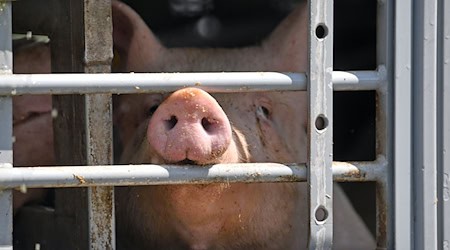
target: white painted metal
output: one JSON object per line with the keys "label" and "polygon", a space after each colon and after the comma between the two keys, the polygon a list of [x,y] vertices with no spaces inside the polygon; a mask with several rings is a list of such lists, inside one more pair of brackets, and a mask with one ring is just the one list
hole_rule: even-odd
{"label": "white painted metal", "polygon": [[416,249],[438,249],[437,237],[438,233],[437,229],[437,208],[438,204],[437,193],[437,23],[437,0],[417,0],[413,2],[413,8],[414,19],[413,26],[414,30],[413,53],[413,86],[414,100],[413,133],[414,137],[413,142],[414,199],[414,244]]}
{"label": "white painted metal", "polygon": [[392,117],[394,120],[394,153],[393,165],[394,196],[393,198],[395,213],[394,219],[395,241],[392,246],[398,249],[412,249],[412,225],[413,221],[412,210],[412,185],[411,181],[412,175],[412,142],[411,138],[412,130],[412,85],[411,87],[412,73],[411,66],[412,60],[412,2],[408,0],[399,0],[395,2],[395,39],[394,43],[395,49],[394,62],[392,62],[393,72],[394,78],[391,80],[394,88],[393,98],[395,110]]}
{"label": "white painted metal", "polygon": [[438,195],[439,204],[438,217],[438,245],[439,249],[450,250],[450,14],[450,1],[439,1],[438,10],[438,86]]}
{"label": "white painted metal", "polygon": [[309,63],[307,73],[308,111],[308,147],[307,170],[309,213],[309,238],[308,245],[309,249],[331,249],[333,240],[333,188],[332,165],[333,156],[332,147],[333,111],[333,86],[332,82],[333,62],[333,1],[329,0],[308,0],[309,8],[309,31],[308,54]]}
{"label": "white painted metal", "polygon": [[[306,90],[306,78],[304,73],[253,72],[223,72],[221,73],[145,73],[123,74],[116,73],[112,74],[18,74],[10,75],[0,78],[0,95],[43,94],[49,93],[54,94],[64,94],[77,93],[81,94],[98,93],[139,93],[150,92],[173,91],[186,86],[196,86],[214,92],[239,92],[247,90],[252,91],[279,90]],[[375,71],[355,71],[345,72],[335,71],[332,76],[334,90],[340,91],[349,90],[374,90],[379,88],[386,77],[384,66]]]}
{"label": "white painted metal", "polygon": [[[64,166],[8,168],[9,164],[0,166],[0,187],[5,189],[25,187],[29,188],[44,187],[73,187],[106,186],[145,185],[180,184],[202,184],[220,182],[287,182],[306,181],[306,168],[304,164],[293,164],[287,165],[276,163],[238,163],[236,164],[219,164],[201,167],[195,166],[161,165],[109,165],[87,166]],[[352,181],[356,182],[369,181],[377,181],[386,177],[385,168],[386,162],[383,157],[373,162],[333,162],[333,176],[336,181]]]}

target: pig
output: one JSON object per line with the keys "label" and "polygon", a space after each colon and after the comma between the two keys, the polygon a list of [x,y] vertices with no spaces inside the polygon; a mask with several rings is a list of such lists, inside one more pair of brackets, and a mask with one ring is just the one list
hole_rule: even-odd
{"label": "pig", "polygon": [[[114,121],[124,148],[120,163],[195,164],[202,168],[204,164],[242,162],[280,162],[285,163],[306,161],[306,93],[299,92],[242,93],[234,95],[220,94],[210,95],[199,88],[187,88],[168,95],[159,94],[145,95],[120,95],[114,98]],[[225,184],[165,186],[121,187],[116,189],[117,244],[119,249],[224,249],[302,249],[306,247],[308,237],[307,193],[307,183]],[[307,9],[304,2],[274,30],[271,35],[258,46],[234,49],[165,48],[137,14],[123,3],[113,0],[114,46],[119,55],[115,69],[122,72],[250,71],[306,71],[306,27]],[[374,240],[340,189],[335,185],[334,201],[335,249],[368,249],[375,248]],[[45,121],[39,126],[34,124],[35,119],[25,119],[24,125],[29,124],[30,132],[24,133],[14,125],[15,137],[15,162],[20,154],[26,155],[26,138],[32,136],[48,141],[48,149],[30,143],[31,149],[48,150],[53,148],[51,118],[49,111],[50,96],[41,96],[39,102],[45,107],[36,111],[25,96],[22,102],[14,100],[15,113],[20,117],[24,114],[36,114]],[[54,159],[52,155],[41,159],[31,159],[22,165],[52,165]],[[203,111],[209,115],[202,118]],[[190,136],[185,132],[193,130]]]}
{"label": "pig", "polygon": [[[44,166],[55,165],[55,159],[53,151],[53,138],[52,119],[51,115],[52,107],[51,96],[47,95],[26,95],[22,96],[13,96],[13,132],[14,138],[13,151],[14,167],[37,166]],[[14,73],[46,73],[50,72],[50,49],[48,44],[35,43],[28,46],[24,46],[15,50],[14,57]],[[13,206],[14,214],[25,204],[31,202],[39,202],[43,200],[46,193],[44,189],[28,189],[25,194],[16,190],[14,192]]]}
{"label": "pig", "polygon": [[[115,109],[116,122],[124,148],[121,163],[194,164],[200,167],[207,164],[245,162],[280,162],[285,163],[306,161],[306,92],[280,92],[228,94],[209,94],[199,88],[186,88],[169,95],[119,95]],[[161,249],[306,249],[308,236],[307,183],[225,184],[127,187],[117,188],[117,218],[118,242],[125,249],[145,248]],[[236,71],[306,71],[307,13],[306,3],[302,3],[258,46],[236,49],[219,49],[165,48],[141,19],[132,9],[120,2],[113,1],[114,45],[120,56],[122,70],[135,72]],[[374,240],[339,187],[335,185],[334,199],[335,249],[375,249]]]}

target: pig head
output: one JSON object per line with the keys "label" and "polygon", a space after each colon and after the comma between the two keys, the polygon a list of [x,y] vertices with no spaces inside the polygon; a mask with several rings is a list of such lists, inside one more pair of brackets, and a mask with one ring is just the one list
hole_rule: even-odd
{"label": "pig head", "polygon": [[[281,92],[222,94],[210,95],[201,89],[186,88],[169,95],[120,95],[115,101],[116,124],[121,132],[121,140],[125,146],[121,163],[194,164],[202,168],[206,164],[244,162],[265,162],[300,163],[306,161],[306,92]],[[119,242],[125,248],[192,249],[306,249],[308,235],[307,188],[305,183],[224,184],[130,187],[117,188],[117,218]],[[127,6],[118,2],[113,2],[113,16],[126,21],[114,23],[115,45],[125,62],[124,71],[145,72],[160,71],[179,71],[252,70],[306,71],[306,6],[303,2],[261,45],[238,49],[168,49],[161,45],[137,14]],[[374,249],[373,239],[339,188],[335,185],[335,223],[339,225],[335,233],[335,249]],[[129,39],[118,39],[125,32]],[[124,23],[128,23],[128,29],[120,26]]]}
{"label": "pig head", "polygon": [[[306,194],[299,184],[286,183],[244,184],[225,184],[133,187],[117,188],[118,230],[124,234],[127,240],[138,236],[146,242],[139,241],[139,247],[209,249],[293,249],[302,242],[306,242],[306,235],[297,235],[307,225],[305,217],[292,216],[298,211],[304,210]],[[305,98],[299,100],[291,98],[305,93],[274,93],[268,96],[258,93],[234,94],[215,94],[214,98],[204,91],[196,88],[187,88],[178,91],[166,98],[152,114],[136,128],[134,138],[128,141],[123,157],[123,163],[196,164],[200,167],[205,164],[247,162],[297,162],[305,159],[305,153],[298,149],[306,148],[305,112],[295,108],[294,101],[300,106]],[[152,110],[155,97],[142,95],[138,101],[135,96],[132,103],[122,100],[119,109],[123,105],[130,105],[126,109],[137,110],[145,103],[152,105],[147,109]],[[285,124],[281,122],[296,112],[303,114],[296,115],[299,121]],[[120,131],[127,131],[127,119],[119,123]],[[288,136],[297,136],[298,140],[289,146]]]}

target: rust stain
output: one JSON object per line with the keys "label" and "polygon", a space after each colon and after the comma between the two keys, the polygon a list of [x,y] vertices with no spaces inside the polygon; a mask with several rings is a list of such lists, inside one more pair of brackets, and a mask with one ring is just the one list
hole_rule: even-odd
{"label": "rust stain", "polygon": [[387,244],[387,225],[388,211],[386,196],[386,187],[384,183],[378,182],[376,188],[376,193],[377,215],[377,246],[380,248],[386,248]]}
{"label": "rust stain", "polygon": [[349,172],[348,172],[343,175],[345,177],[351,177],[361,179],[365,179],[366,177],[366,173],[362,173],[358,170],[353,170]]}
{"label": "rust stain", "polygon": [[302,181],[301,178],[297,178],[299,177],[292,175],[288,175],[290,176],[279,176],[279,178],[278,179],[284,182],[298,182]]}
{"label": "rust stain", "polygon": [[253,173],[249,174],[249,178],[255,180],[256,180],[262,177],[262,174],[258,172]]}
{"label": "rust stain", "polygon": [[93,230],[90,235],[93,242],[96,242],[97,246],[101,246],[105,249],[112,249],[114,248],[110,245],[112,238],[113,231],[109,224],[113,221],[113,202],[111,193],[112,187],[92,187],[92,203],[93,207],[96,212],[93,218],[94,226],[96,230]]}
{"label": "rust stain", "polygon": [[83,176],[77,175],[78,174],[73,174],[74,178],[76,178],[79,182],[81,184],[85,184],[86,182],[86,181]]}

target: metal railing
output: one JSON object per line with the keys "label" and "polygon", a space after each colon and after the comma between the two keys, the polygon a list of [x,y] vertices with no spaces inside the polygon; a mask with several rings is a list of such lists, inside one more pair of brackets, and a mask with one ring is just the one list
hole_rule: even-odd
{"label": "metal railing", "polygon": [[[315,75],[314,79],[322,79],[315,81],[308,81],[304,74],[267,72],[261,73],[165,73],[157,74],[95,74],[3,75],[0,79],[0,95],[11,96],[25,94],[87,94],[87,103],[95,99],[95,94],[132,93],[144,93],[170,91],[187,86],[199,86],[212,92],[262,91],[273,90],[309,90],[310,127],[314,128],[316,119],[326,119],[329,127],[313,129],[307,133],[311,136],[309,142],[311,152],[316,152],[309,156],[309,169],[303,165],[261,164],[245,164],[215,165],[208,168],[198,168],[173,166],[142,165],[104,166],[91,160],[88,164],[97,166],[85,166],[17,168],[11,168],[11,159],[0,165],[0,187],[6,190],[13,188],[52,187],[83,187],[129,185],[177,184],[184,183],[239,182],[260,182],[309,181],[312,186],[318,187],[310,190],[310,248],[330,248],[332,243],[332,200],[330,194],[333,180],[338,181],[376,181],[386,187],[386,158],[381,154],[379,159],[373,162],[345,163],[336,162],[331,165],[332,90],[370,90],[385,91],[386,73],[384,66],[375,71],[337,72],[330,72],[332,57],[332,2],[320,1],[310,1],[310,8],[310,66],[308,74]],[[114,248],[114,220],[107,216],[102,219],[94,218],[102,213],[98,208],[103,206],[94,199],[88,198],[91,205],[89,211],[89,244],[91,248]],[[382,212],[378,219],[385,222],[379,224],[378,238],[385,239],[387,230],[385,228],[386,212]],[[88,191],[90,197],[98,195],[114,196],[112,189],[101,191],[97,189]],[[325,209],[328,217],[318,223],[315,212],[318,208]],[[112,198],[108,200],[106,215],[114,213]],[[316,31],[317,27],[324,29],[327,36],[317,37]],[[7,246],[12,244],[9,235],[1,244]],[[3,216],[9,219],[3,225],[12,225],[11,214]],[[381,198],[385,200],[387,190],[383,188]],[[327,56],[323,57],[313,56],[319,51]],[[0,233],[5,237],[12,232],[7,230]],[[379,246],[385,247],[386,241],[379,241]],[[11,198],[1,204],[11,205]],[[101,232],[94,228],[110,228]],[[86,37],[86,48],[91,41]],[[90,141],[86,148],[93,148],[88,145],[96,142]],[[104,103],[109,97],[101,97]],[[321,151],[323,146],[327,147],[327,151]],[[87,125],[88,134],[91,126]],[[92,111],[96,109],[93,102]],[[385,207],[377,209],[385,211]],[[11,116],[10,109],[6,112]],[[102,152],[92,152],[96,155]],[[321,183],[326,185],[316,186]],[[110,242],[104,241],[111,238]],[[98,199],[104,201],[109,199]]]}
{"label": "metal railing", "polygon": [[[265,91],[298,91],[307,89],[307,81],[304,73],[257,72],[228,72],[224,73],[139,73],[125,74],[121,73],[105,74],[70,74],[70,78],[65,74],[24,74],[4,75],[0,80],[0,95],[46,94],[97,94],[102,93],[115,94],[165,92],[174,91],[182,87],[195,86],[215,93],[220,92]],[[334,71],[332,75],[333,87],[335,91],[349,91],[376,90],[382,88],[386,78],[385,68],[381,65],[377,71]]]}
{"label": "metal railing", "polygon": [[[106,186],[105,189],[89,190],[90,196],[110,198],[106,208],[92,198],[89,217],[90,233],[89,244],[91,248],[115,248],[114,225],[113,191],[109,186],[226,182],[276,182],[309,181],[313,183],[331,183],[331,176],[334,181],[375,181],[377,185],[376,199],[377,207],[377,245],[379,249],[449,249],[450,239],[450,155],[449,95],[450,89],[450,16],[450,4],[445,1],[432,0],[420,1],[392,1],[378,1],[377,62],[380,66],[375,71],[331,72],[331,53],[316,58],[311,54],[309,74],[319,74],[322,82],[315,87],[323,88],[313,91],[304,74],[268,72],[260,73],[197,73],[125,74],[76,74],[12,75],[11,20],[11,2],[0,2],[0,229],[0,249],[12,249],[12,188],[55,187],[83,187]],[[97,166],[66,166],[23,168],[12,168],[12,107],[11,96],[25,94],[86,94],[88,123],[94,124],[95,110],[109,105],[111,93],[145,93],[170,91],[187,86],[199,86],[211,92],[226,92],[280,90],[310,90],[310,104],[316,101],[320,104],[310,105],[310,127],[314,128],[317,115],[322,114],[332,124],[330,87],[332,81],[332,90],[341,91],[375,90],[377,94],[376,130],[377,134],[377,160],[370,162],[322,162],[317,166],[273,164],[252,164],[213,165],[202,169],[182,166],[134,165],[111,166],[110,154],[104,153],[111,145],[103,146],[104,151],[90,152],[94,155],[105,154],[106,160],[89,159],[87,164]],[[315,39],[316,27],[321,26],[332,35],[332,2],[310,1],[310,54],[333,50],[328,39]],[[312,248],[330,247],[332,234],[331,222],[332,210],[329,203],[321,201],[318,205],[310,201]],[[316,138],[315,131],[310,131],[310,150],[316,150],[317,144],[331,146],[330,137]],[[317,207],[324,207],[330,215],[327,221],[318,227],[313,214]],[[323,196],[330,191],[327,186],[320,189],[311,189],[310,197]],[[86,63],[85,72],[108,71]],[[92,37],[86,36],[86,54],[92,53]],[[94,28],[86,26],[87,34],[94,33]],[[92,22],[93,16],[85,16],[86,23]],[[87,62],[98,62],[97,58],[89,57]],[[309,156],[309,165],[314,161],[314,156]],[[326,155],[332,153],[328,150],[319,153]],[[316,237],[319,230],[325,237]],[[109,230],[95,230],[100,226]],[[98,1],[102,4],[108,5],[108,1]],[[106,121],[106,128],[112,122]]]}
{"label": "metal railing", "polygon": [[[310,190],[310,236],[310,248],[331,248],[332,240],[332,200],[325,197],[330,197],[332,177],[338,181],[376,181],[386,186],[386,170],[387,162],[382,154],[377,161],[364,163],[334,163],[331,167],[331,133],[332,117],[331,113],[332,87],[336,90],[370,90],[385,91],[386,79],[386,72],[383,65],[376,71],[342,72],[330,72],[332,44],[332,3],[323,1],[310,1],[310,8],[310,66],[308,74],[315,75],[314,79],[322,79],[318,82],[308,81],[304,74],[294,73],[212,73],[112,74],[88,74],[16,75],[5,75],[0,78],[0,95],[40,94],[44,93],[59,94],[88,94],[88,101],[96,97],[91,94],[132,93],[148,93],[154,91],[172,91],[178,88],[191,85],[200,86],[212,92],[224,92],[278,90],[310,90],[310,128],[315,128],[315,120],[319,117],[328,121],[329,128],[317,128],[308,133],[311,137],[309,141],[310,151],[317,152],[309,156],[309,169],[302,165],[262,164],[217,165],[202,169],[189,167],[145,165],[137,166],[102,166],[93,162],[89,163],[97,166],[84,167],[80,166],[42,168],[11,168],[10,160],[0,166],[0,187],[9,189],[13,188],[91,186],[136,185],[194,183],[228,182],[309,181],[311,185],[326,184],[320,188]],[[114,247],[114,219],[105,220],[91,219],[101,213],[96,208],[95,199],[90,199],[91,207],[90,212],[90,246]],[[378,217],[385,223],[379,223],[378,238],[386,239],[386,212],[382,212]],[[317,208],[325,209],[329,216],[318,224],[315,212]],[[317,27],[323,28],[328,36],[317,37],[316,31]],[[1,225],[12,225],[11,214],[3,216],[10,219]],[[320,152],[324,157],[318,155],[320,145],[327,146],[328,150]],[[6,246],[11,245],[11,239],[7,237],[2,244]],[[317,51],[327,55],[326,57],[314,57]],[[387,190],[383,188],[381,198],[385,200]],[[113,197],[112,190],[106,190],[106,196]],[[379,246],[384,247],[387,242],[378,240]],[[99,227],[109,229],[102,232],[94,230]],[[12,232],[6,230],[1,233],[4,237]],[[115,210],[108,208],[106,214],[111,214]],[[3,203],[10,206],[11,198]],[[106,244],[103,239],[112,239]],[[387,211],[384,207],[377,210]],[[98,234],[93,238],[92,233]],[[105,207],[112,207],[113,203]]]}

